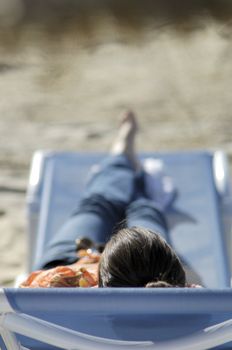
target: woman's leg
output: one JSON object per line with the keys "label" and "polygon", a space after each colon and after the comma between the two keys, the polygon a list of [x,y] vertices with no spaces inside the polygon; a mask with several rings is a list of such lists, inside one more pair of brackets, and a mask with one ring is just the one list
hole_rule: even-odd
{"label": "woman's leg", "polygon": [[[141,170],[137,175],[135,179],[135,186],[136,190],[135,193],[136,197],[134,199],[127,208],[126,213],[126,223],[128,227],[134,227],[132,226],[142,227],[153,231],[160,234],[166,241],[169,241],[167,220],[165,214],[165,207],[160,199],[160,197],[162,201],[162,196],[156,197],[158,198],[151,199],[154,194],[149,193],[147,187],[145,170]],[[167,205],[170,203],[167,199]],[[170,202],[172,198],[170,195]]]}
{"label": "woman's leg", "polygon": [[37,269],[46,268],[63,264],[69,264],[77,261],[76,244],[76,240],[86,237],[95,242],[104,243],[109,239],[118,223],[124,219],[125,215],[125,210],[133,198],[134,193],[135,169],[137,166],[136,159],[133,154],[134,144],[134,139],[137,129],[134,115],[130,112],[125,115],[120,128],[116,142],[114,143],[111,155],[100,164],[100,169],[90,180],[75,213],[71,216],[45,249],[42,261],[34,267]]}
{"label": "woman's leg", "polygon": [[164,212],[161,211],[159,207],[153,200],[144,197],[140,197],[142,198],[137,199],[131,203],[128,207],[126,212],[126,216],[127,226],[130,227],[136,226],[146,228],[158,233],[169,243],[168,231],[168,227]]}

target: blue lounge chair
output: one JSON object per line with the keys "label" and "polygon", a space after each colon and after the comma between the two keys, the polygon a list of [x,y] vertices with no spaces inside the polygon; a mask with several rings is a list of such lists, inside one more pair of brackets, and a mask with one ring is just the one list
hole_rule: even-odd
{"label": "blue lounge chair", "polygon": [[[191,152],[170,154],[144,154],[140,158],[157,157],[163,160],[167,171],[173,178],[179,194],[173,209],[168,214],[170,228],[170,239],[174,247],[186,263],[206,288],[202,289],[122,289],[41,289],[33,290],[3,289],[0,294],[0,331],[8,350],[25,348],[34,349],[126,349],[130,348],[147,349],[206,349],[215,347],[222,349],[232,348],[232,292],[230,288],[229,237],[231,212],[231,194],[226,159],[223,153]],[[46,153],[40,152],[35,155],[32,167],[28,195],[29,233],[30,232],[29,248],[30,254],[28,271],[32,271],[34,263],[40,259],[44,247],[73,210],[84,186],[87,172],[93,164],[97,164],[104,155],[61,153]]]}

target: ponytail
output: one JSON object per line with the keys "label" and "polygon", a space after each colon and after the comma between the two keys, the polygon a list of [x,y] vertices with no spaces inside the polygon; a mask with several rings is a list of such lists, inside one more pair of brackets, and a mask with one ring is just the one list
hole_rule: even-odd
{"label": "ponytail", "polygon": [[145,286],[147,288],[172,288],[177,286],[175,286],[170,284],[164,281],[150,281],[152,282],[148,282]]}

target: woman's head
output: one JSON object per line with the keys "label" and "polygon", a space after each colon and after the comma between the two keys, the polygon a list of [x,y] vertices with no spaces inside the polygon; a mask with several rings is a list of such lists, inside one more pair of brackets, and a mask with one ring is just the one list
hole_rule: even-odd
{"label": "woman's head", "polygon": [[121,229],[106,245],[100,261],[99,270],[99,287],[165,287],[176,286],[185,287],[185,273],[179,259],[174,251],[161,236],[147,229],[136,227]]}

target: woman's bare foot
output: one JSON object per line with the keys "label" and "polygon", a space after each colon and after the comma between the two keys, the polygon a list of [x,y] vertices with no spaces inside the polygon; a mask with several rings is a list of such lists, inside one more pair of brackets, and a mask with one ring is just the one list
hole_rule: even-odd
{"label": "woman's bare foot", "polygon": [[123,115],[120,128],[116,140],[113,145],[111,152],[113,154],[125,154],[128,158],[135,169],[136,170],[137,170],[141,167],[140,164],[139,160],[137,158],[135,150],[135,138],[138,129],[137,122],[135,115],[132,111],[128,111]]}

